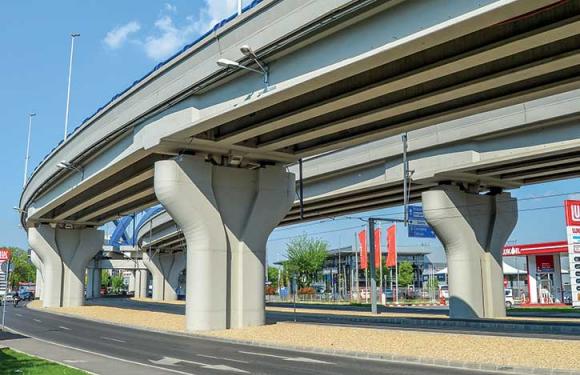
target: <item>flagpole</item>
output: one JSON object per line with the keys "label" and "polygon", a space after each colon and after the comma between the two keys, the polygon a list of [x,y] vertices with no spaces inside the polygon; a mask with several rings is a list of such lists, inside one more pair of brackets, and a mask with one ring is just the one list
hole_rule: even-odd
{"label": "flagpole", "polygon": [[382,295],[383,297],[383,277],[382,256],[382,250],[381,245],[382,245],[381,241],[382,227],[379,223],[379,273],[380,277],[379,288],[381,296],[381,301],[383,300]]}
{"label": "flagpole", "polygon": [[359,269],[358,252],[358,248],[359,248],[357,240],[357,234],[356,231],[354,235],[355,245],[355,279],[356,285],[355,283],[357,296],[357,301],[360,302],[359,278]]}
{"label": "flagpole", "polygon": [[[396,304],[400,303],[399,302],[399,290],[398,271],[398,253],[395,248],[395,270],[396,288]],[[396,224],[394,224],[395,226],[395,232],[396,230]]]}

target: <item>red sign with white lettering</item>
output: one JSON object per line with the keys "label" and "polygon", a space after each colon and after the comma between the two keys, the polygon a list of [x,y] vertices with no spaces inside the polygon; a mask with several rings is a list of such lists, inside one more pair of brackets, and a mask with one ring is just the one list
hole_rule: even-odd
{"label": "red sign with white lettering", "polygon": [[567,241],[559,241],[555,242],[550,242],[533,244],[513,245],[506,245],[503,250],[503,256],[512,256],[529,255],[550,254],[563,253],[568,252],[568,245]]}
{"label": "red sign with white lettering", "polygon": [[566,200],[565,203],[566,218],[566,222],[567,226],[580,226],[580,200]]}
{"label": "red sign with white lettering", "polygon": [[0,248],[0,261],[5,261],[10,260],[11,256],[11,252],[9,249],[5,248]]}

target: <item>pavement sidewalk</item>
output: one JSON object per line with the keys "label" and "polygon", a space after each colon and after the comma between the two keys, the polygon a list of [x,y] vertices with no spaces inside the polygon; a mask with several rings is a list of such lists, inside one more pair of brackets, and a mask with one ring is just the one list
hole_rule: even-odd
{"label": "pavement sidewalk", "polygon": [[11,349],[47,360],[86,371],[91,374],[112,374],[135,375],[159,375],[172,374],[173,372],[167,371],[161,368],[145,364],[139,364],[115,358],[78,349],[71,348],[58,344],[32,338],[12,332],[0,332],[0,348],[7,347]]}

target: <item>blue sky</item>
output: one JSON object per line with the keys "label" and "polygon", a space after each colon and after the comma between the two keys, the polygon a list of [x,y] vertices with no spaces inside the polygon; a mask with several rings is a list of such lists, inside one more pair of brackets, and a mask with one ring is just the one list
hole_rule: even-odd
{"label": "blue sky", "polygon": [[[17,205],[22,186],[27,120],[29,111],[38,113],[33,124],[30,165],[32,169],[63,137],[67,74],[71,31],[82,34],[75,46],[75,56],[69,129],[75,128],[87,116],[132,82],[146,73],[156,64],[209,28],[217,21],[235,12],[236,0],[210,0],[144,1],[140,0],[108,1],[87,0],[83,1],[62,0],[57,2],[41,1],[2,2],[0,14],[0,46],[3,53],[0,62],[0,95],[2,147],[0,154],[3,181],[0,186],[0,244],[27,247],[25,233],[18,225],[18,214],[11,208]],[[580,179],[565,181],[522,188],[513,193],[520,198],[520,219],[512,238],[521,243],[565,239],[562,201],[570,194],[580,192]],[[285,245],[289,238],[304,233],[311,233],[328,241],[331,246],[348,246],[352,244],[354,232],[362,225],[362,221],[343,219],[277,229],[272,235],[268,245],[270,262],[283,256]],[[425,242],[434,247],[441,246],[435,241],[408,240],[400,227],[399,244],[406,245]],[[374,212],[382,215],[401,216],[402,209],[400,207]]]}

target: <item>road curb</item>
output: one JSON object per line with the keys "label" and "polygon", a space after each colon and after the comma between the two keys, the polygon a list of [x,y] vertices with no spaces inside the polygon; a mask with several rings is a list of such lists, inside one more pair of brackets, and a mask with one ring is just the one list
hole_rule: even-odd
{"label": "road curb", "polygon": [[[183,337],[191,337],[210,341],[237,344],[242,344],[256,347],[292,351],[303,353],[332,355],[333,356],[381,361],[395,363],[412,364],[457,369],[463,369],[487,372],[495,372],[503,374],[508,374],[527,375],[531,374],[544,375],[579,375],[580,371],[549,368],[551,369],[523,367],[456,361],[442,360],[409,356],[402,356],[390,354],[381,354],[369,353],[303,346],[273,344],[256,340],[245,340],[208,336],[194,333],[173,331],[149,328],[146,327],[107,321],[99,319],[93,319],[73,314],[58,312],[40,308],[30,307],[26,305],[27,308],[52,314],[111,325],[135,329],[143,331],[159,333]],[[282,322],[278,324],[293,324],[290,322]]]}

